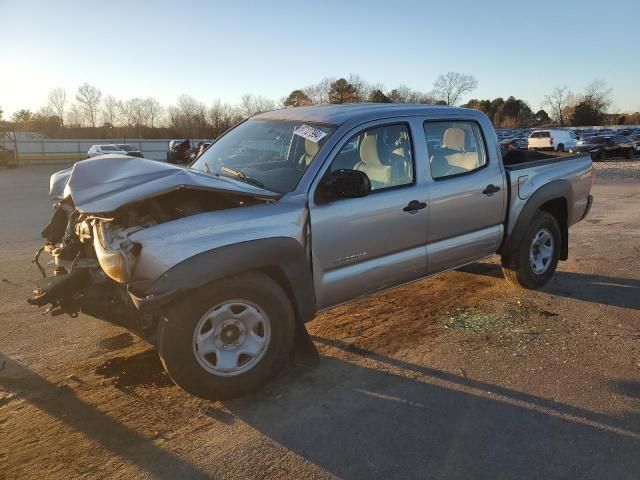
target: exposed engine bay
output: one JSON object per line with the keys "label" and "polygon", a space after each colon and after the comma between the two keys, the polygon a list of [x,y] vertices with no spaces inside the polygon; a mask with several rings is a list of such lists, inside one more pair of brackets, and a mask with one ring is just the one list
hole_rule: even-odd
{"label": "exposed engine bay", "polygon": [[[272,200],[231,191],[227,192],[180,186],[176,189],[127,204],[108,214],[95,214],[79,212],[70,194],[54,202],[54,213],[49,223],[41,232],[47,243],[37,251],[34,261],[43,276],[28,303],[39,306],[48,306],[46,312],[55,315],[67,314],[75,317],[81,312],[128,328],[153,342],[158,318],[157,314],[140,312],[136,307],[129,293],[129,283],[135,270],[137,261],[143,247],[128,237],[137,231],[197,214],[264,203]],[[53,275],[49,277],[41,261],[42,252],[52,257]]]}

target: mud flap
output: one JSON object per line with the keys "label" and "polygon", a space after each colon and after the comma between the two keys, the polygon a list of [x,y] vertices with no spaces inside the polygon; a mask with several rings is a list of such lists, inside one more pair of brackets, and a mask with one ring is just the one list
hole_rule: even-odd
{"label": "mud flap", "polygon": [[319,353],[315,345],[309,335],[304,324],[296,321],[296,329],[293,347],[291,351],[290,358],[291,363],[296,366],[311,368],[317,367],[319,363]]}

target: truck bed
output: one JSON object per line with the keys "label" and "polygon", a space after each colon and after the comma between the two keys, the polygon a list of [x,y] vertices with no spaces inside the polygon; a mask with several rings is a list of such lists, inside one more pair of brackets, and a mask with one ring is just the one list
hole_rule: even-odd
{"label": "truck bed", "polygon": [[510,234],[526,203],[540,188],[551,188],[549,184],[554,184],[566,192],[567,226],[571,226],[582,219],[587,209],[589,192],[592,184],[592,162],[589,154],[552,154],[529,151],[511,151],[503,156],[503,160],[509,191],[509,197],[506,234]]}

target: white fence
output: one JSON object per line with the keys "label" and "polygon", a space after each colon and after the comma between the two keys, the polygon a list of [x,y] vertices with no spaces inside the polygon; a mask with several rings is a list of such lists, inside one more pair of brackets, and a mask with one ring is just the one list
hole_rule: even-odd
{"label": "white fence", "polygon": [[[166,154],[170,139],[133,139],[119,138],[117,139],[66,139],[18,140],[15,144],[5,139],[0,141],[6,148],[17,150],[18,163],[68,161],[75,161],[87,158],[87,153],[92,145],[117,144],[128,144],[142,151],[145,158],[162,161],[166,161]],[[203,139],[191,139],[191,143],[194,148],[201,141],[212,141]]]}

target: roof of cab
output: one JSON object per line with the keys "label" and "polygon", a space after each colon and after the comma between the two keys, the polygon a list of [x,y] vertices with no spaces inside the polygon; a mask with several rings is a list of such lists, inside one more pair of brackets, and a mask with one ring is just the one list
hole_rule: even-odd
{"label": "roof of cab", "polygon": [[416,104],[364,104],[335,104],[290,108],[266,112],[252,117],[259,119],[272,119],[301,121],[339,125],[353,120],[368,121],[393,116],[401,116],[424,115],[435,116],[445,114],[451,114],[452,112],[470,114],[474,116],[480,114],[478,110],[447,106]]}

